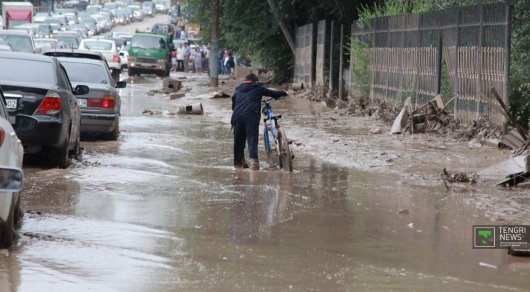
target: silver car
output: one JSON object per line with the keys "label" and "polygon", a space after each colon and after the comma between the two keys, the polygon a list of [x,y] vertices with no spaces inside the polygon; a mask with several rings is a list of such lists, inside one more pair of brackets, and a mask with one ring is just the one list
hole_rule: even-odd
{"label": "silver car", "polygon": [[119,119],[120,115],[121,101],[118,89],[126,86],[125,82],[115,82],[110,74],[109,69],[105,61],[92,59],[73,57],[58,57],[59,60],[66,70],[72,85],[85,84],[90,88],[89,95],[76,95],[81,111],[81,133],[95,133],[103,135],[105,139],[112,140],[117,140],[119,133]]}

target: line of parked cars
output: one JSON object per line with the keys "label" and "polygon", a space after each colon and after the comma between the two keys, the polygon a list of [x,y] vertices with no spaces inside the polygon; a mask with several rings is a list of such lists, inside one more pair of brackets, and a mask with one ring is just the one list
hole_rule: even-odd
{"label": "line of parked cars", "polygon": [[83,134],[97,134],[107,140],[117,140],[119,136],[120,111],[121,107],[120,90],[127,84],[119,80],[120,71],[127,66],[127,50],[133,36],[125,33],[113,33],[105,36],[100,34],[107,32],[114,26],[142,20],[146,15],[154,15],[156,8],[154,2],[132,3],[117,1],[98,5],[87,5],[85,12],[67,8],[58,10],[53,15],[38,13],[33,16],[34,23],[21,25],[13,29],[0,31],[0,96],[4,102],[0,102],[0,247],[9,247],[13,240],[16,226],[21,222],[20,193],[23,183],[22,163],[24,154],[39,153],[47,155],[51,165],[64,168],[69,166],[73,158],[78,158],[80,154],[80,141]]}

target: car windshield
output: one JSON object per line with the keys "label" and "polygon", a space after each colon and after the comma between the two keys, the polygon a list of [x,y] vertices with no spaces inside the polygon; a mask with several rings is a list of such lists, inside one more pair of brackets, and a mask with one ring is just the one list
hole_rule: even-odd
{"label": "car windshield", "polygon": [[108,84],[109,82],[109,78],[105,66],[101,65],[84,63],[74,62],[68,60],[64,60],[67,58],[61,58],[60,60],[66,70],[68,75],[71,82],[82,83],[87,83]]}
{"label": "car windshield", "polygon": [[50,40],[36,40],[35,43],[36,46],[39,47],[48,47],[55,48],[56,46],[56,41]]}
{"label": "car windshield", "polygon": [[112,44],[111,42],[93,41],[85,41],[84,44],[84,48],[90,50],[102,50],[107,51],[112,50]]}
{"label": "car windshield", "polygon": [[59,35],[61,36],[57,36],[56,39],[65,43],[71,48],[74,49],[78,49],[79,45],[78,43],[78,39],[74,36],[64,35]]}
{"label": "car windshield", "polygon": [[148,1],[146,1],[142,3],[142,7],[147,8],[148,8],[152,7],[153,3],[154,2]]}
{"label": "car windshield", "polygon": [[54,18],[49,18],[51,19],[47,19],[46,22],[51,23],[55,23],[61,25],[63,25],[64,21],[64,19]]}
{"label": "car windshield", "polygon": [[[46,84],[46,86],[56,83],[54,70],[51,62],[45,62],[39,61],[18,59],[4,58],[0,58],[0,68],[11,68],[8,70],[0,70],[0,80],[16,82],[25,82]],[[31,71],[27,69],[31,67]]]}
{"label": "car windshield", "polygon": [[33,48],[31,42],[31,40],[29,36],[12,35],[0,35],[0,38],[2,38],[8,42],[11,46],[13,50],[13,51],[32,52],[33,52]]}
{"label": "car windshield", "polygon": [[[165,43],[162,38],[155,36],[135,35],[132,39],[131,43],[131,47],[135,48],[146,49],[158,49],[163,48],[165,47]],[[164,42],[164,44],[160,43]]]}
{"label": "car windshield", "polygon": [[44,33],[46,34],[51,33],[51,31],[50,26],[46,25],[39,25],[38,30],[40,33]]}

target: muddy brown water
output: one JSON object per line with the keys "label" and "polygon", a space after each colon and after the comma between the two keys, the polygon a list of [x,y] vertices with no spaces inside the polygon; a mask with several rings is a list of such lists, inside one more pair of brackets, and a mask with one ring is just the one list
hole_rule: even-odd
{"label": "muddy brown water", "polygon": [[[194,83],[192,92],[182,100],[169,102],[167,97],[146,95],[147,90],[160,87],[161,80],[155,77],[129,79],[128,89],[122,90],[121,136],[118,142],[84,141],[84,159],[66,170],[50,169],[38,162],[27,162],[23,207],[26,211],[18,242],[12,249],[0,251],[0,291],[275,291],[486,290],[527,290],[530,283],[530,263],[527,258],[509,257],[505,250],[472,250],[472,225],[491,223],[482,210],[469,202],[465,192],[448,192],[438,185],[422,186],[403,183],[398,175],[369,173],[330,164],[303,153],[296,153],[294,174],[264,167],[258,172],[232,170],[229,99],[204,100],[194,99],[209,90]],[[319,128],[315,115],[323,109],[319,105],[293,100],[273,105],[286,116]],[[204,102],[205,116],[141,115],[146,108],[173,112],[179,104]],[[367,132],[365,127],[336,126],[338,132],[359,135]],[[406,208],[410,214],[398,214]]]}

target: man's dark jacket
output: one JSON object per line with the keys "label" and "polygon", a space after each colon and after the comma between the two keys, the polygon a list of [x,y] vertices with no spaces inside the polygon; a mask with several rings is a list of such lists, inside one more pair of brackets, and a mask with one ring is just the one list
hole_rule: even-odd
{"label": "man's dark jacket", "polygon": [[261,115],[261,99],[264,95],[278,99],[282,96],[288,95],[285,91],[269,89],[257,82],[249,82],[245,81],[236,88],[233,96],[232,97],[232,108],[233,112],[231,121],[232,125],[236,119],[241,118],[259,119]]}

